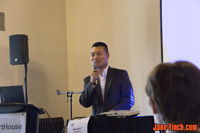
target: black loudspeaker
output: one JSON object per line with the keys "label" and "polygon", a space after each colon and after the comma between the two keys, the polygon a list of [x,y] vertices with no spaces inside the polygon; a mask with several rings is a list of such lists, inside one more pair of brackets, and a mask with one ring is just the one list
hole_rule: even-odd
{"label": "black loudspeaker", "polygon": [[28,37],[27,35],[19,34],[17,35],[13,35],[9,36],[10,46],[10,64],[14,65],[25,64],[29,63],[29,59],[28,46]]}

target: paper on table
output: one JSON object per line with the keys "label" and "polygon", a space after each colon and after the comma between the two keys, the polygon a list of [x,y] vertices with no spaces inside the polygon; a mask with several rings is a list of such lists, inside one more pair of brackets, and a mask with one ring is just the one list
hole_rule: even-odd
{"label": "paper on table", "polygon": [[87,133],[88,131],[87,126],[88,128],[87,124],[88,126],[88,122],[90,118],[91,117],[87,117],[82,119],[69,120],[69,122],[67,128],[67,133]]}

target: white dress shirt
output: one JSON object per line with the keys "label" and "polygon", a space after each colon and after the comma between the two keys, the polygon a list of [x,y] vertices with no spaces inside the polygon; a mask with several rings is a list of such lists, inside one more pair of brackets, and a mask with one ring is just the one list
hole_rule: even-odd
{"label": "white dress shirt", "polygon": [[102,93],[103,99],[104,101],[104,94],[106,81],[107,72],[109,67],[109,65],[103,70],[102,75],[99,75],[100,83]]}

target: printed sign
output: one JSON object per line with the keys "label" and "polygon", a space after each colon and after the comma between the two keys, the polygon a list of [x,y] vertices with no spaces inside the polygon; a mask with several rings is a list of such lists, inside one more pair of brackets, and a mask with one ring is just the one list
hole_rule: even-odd
{"label": "printed sign", "polygon": [[74,120],[69,120],[69,121],[67,129],[67,133],[87,133],[88,132],[87,125],[88,127],[88,122],[90,118],[91,117],[88,117],[86,118]]}
{"label": "printed sign", "polygon": [[0,114],[0,133],[25,133],[26,125],[26,113],[24,112],[22,113],[14,113],[4,114]]}

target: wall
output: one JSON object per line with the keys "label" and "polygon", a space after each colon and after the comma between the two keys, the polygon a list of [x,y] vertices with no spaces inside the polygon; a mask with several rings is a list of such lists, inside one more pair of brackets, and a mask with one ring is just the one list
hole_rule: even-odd
{"label": "wall", "polygon": [[[86,0],[82,1],[76,0],[67,0],[66,4],[67,14],[67,30],[68,62],[69,74],[68,72],[69,80],[69,90],[74,91],[79,91],[83,90],[83,78],[92,73],[92,65],[90,61],[90,53],[91,47],[94,42],[101,41],[107,43],[110,51],[110,55],[109,64],[111,67],[115,67],[128,70],[128,72],[134,88],[135,98],[136,99],[134,107],[132,109],[140,110],[142,115],[153,114],[148,104],[148,100],[144,90],[148,73],[153,67],[161,61],[160,48],[160,32],[159,1],[155,0],[142,0],[138,1],[134,0],[100,0]],[[91,108],[87,109],[82,107],[79,103],[79,95],[73,95],[73,117],[89,116],[91,113]]]}
{"label": "wall", "polygon": [[[9,64],[9,35],[16,34],[27,34],[29,37],[29,52],[30,62],[28,65],[28,90],[29,102],[39,107],[46,109],[52,117],[57,116],[62,116],[66,119],[70,119],[69,110],[69,103],[66,103],[66,95],[57,96],[56,91],[58,89],[63,92],[70,91],[82,91],[83,87],[83,78],[91,73],[92,67],[90,60],[90,49],[92,44],[97,41],[102,41],[108,44],[111,55],[109,61],[110,66],[127,70],[133,85],[136,100],[133,109],[141,110],[141,115],[147,115],[152,113],[144,90],[147,76],[149,72],[156,64],[160,63],[160,44],[159,1],[155,0],[142,0],[138,1],[134,0],[86,0],[82,1],[78,0],[61,0],[57,1],[51,0],[36,0],[32,1],[28,0],[0,0],[0,12],[5,12],[5,31],[0,31],[0,84],[2,86],[23,84],[23,79],[24,73],[22,65],[13,66]],[[90,116],[91,112],[91,108],[87,109],[82,107],[79,103],[79,94],[73,94],[73,117],[79,117]],[[47,117],[45,114],[40,117]]]}
{"label": "wall", "polygon": [[[29,103],[47,110],[51,117],[63,116],[65,119],[68,115],[68,109],[66,105],[66,98],[63,96],[58,96],[56,92],[57,89],[67,89],[68,76],[67,73],[67,56],[66,33],[66,15],[65,0],[59,0],[59,2],[52,0],[0,0],[0,12],[5,12],[5,31],[0,31],[0,63],[1,61],[0,70],[0,86],[23,85],[24,75],[24,69],[23,65],[10,65],[9,46],[9,36],[15,34],[24,34],[28,35],[29,39],[29,56],[30,60],[28,66],[28,82],[27,80],[28,88],[28,97]],[[39,117],[48,117],[45,114]]]}

